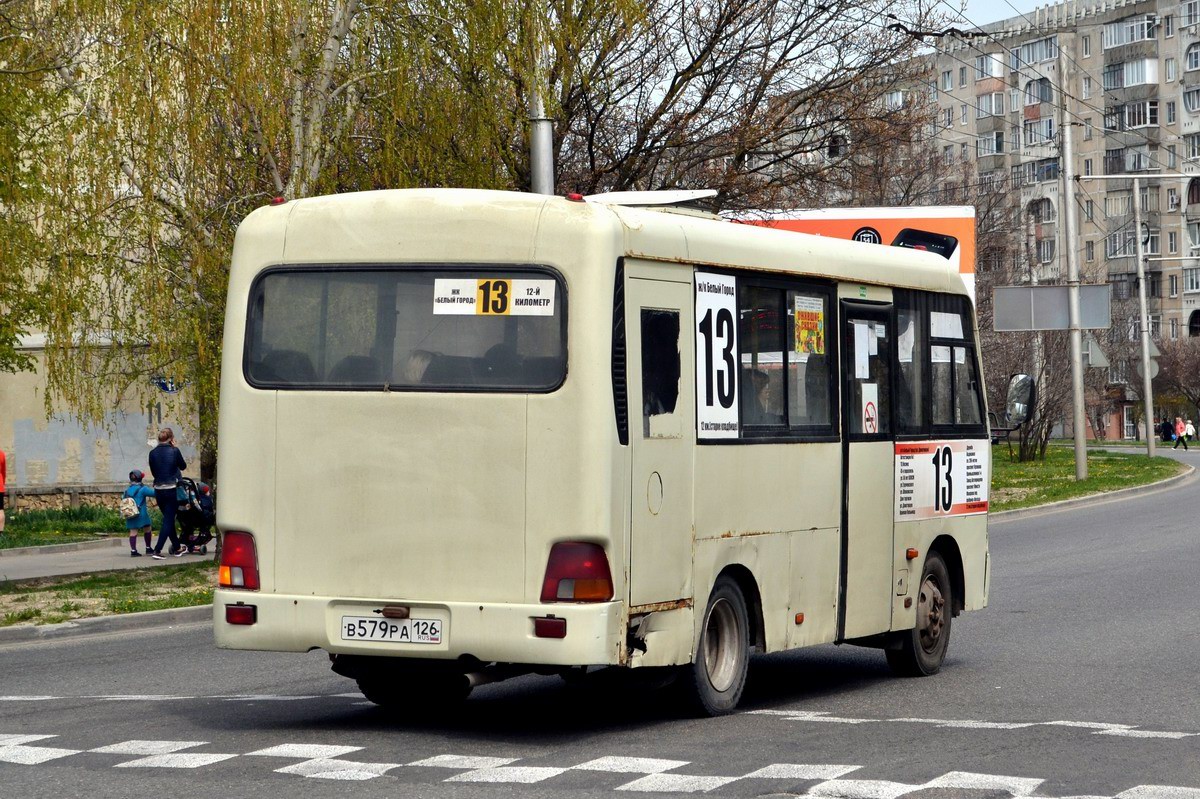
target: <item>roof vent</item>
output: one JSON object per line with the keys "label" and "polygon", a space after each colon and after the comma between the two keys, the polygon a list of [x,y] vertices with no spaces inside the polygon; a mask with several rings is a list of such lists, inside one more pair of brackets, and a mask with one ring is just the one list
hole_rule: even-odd
{"label": "roof vent", "polygon": [[711,200],[717,196],[718,191],[714,189],[695,189],[691,190],[632,191],[611,192],[588,195],[584,199],[592,203],[633,207],[711,217],[715,216]]}

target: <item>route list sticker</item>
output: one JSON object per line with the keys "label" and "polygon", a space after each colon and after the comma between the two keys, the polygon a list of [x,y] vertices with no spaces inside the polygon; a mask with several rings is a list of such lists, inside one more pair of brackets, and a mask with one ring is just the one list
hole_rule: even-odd
{"label": "route list sticker", "polygon": [[521,315],[554,316],[555,294],[556,284],[554,280],[489,278],[446,279],[439,278],[434,280],[433,314],[438,315]]}
{"label": "route list sticker", "polygon": [[729,275],[695,272],[695,282],[697,434],[699,438],[737,438],[739,434],[738,408],[737,321],[737,294],[736,279]]}
{"label": "route list sticker", "polygon": [[940,517],[982,514],[988,511],[990,463],[990,446],[986,440],[943,441],[895,444],[895,521],[913,521]]}

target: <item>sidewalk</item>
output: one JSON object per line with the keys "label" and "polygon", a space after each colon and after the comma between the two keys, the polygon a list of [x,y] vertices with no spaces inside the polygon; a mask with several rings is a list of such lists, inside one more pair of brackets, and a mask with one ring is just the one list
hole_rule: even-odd
{"label": "sidewalk", "polygon": [[216,546],[210,542],[208,555],[187,555],[180,557],[167,556],[164,560],[156,560],[149,556],[134,558],[130,556],[127,537],[108,540],[68,545],[71,549],[63,552],[61,547],[33,547],[21,549],[0,550],[0,582],[23,580],[54,576],[71,576],[103,571],[167,567],[200,560],[212,560]]}

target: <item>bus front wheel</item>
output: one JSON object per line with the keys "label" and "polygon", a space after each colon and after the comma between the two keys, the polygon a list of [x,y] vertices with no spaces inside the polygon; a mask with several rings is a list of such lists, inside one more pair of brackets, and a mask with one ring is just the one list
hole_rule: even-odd
{"label": "bus front wheel", "polygon": [[939,671],[946,655],[951,629],[953,601],[949,572],[941,555],[931,551],[925,562],[917,598],[916,626],[912,629],[901,633],[900,647],[885,649],[888,664],[895,673],[902,676],[929,676]]}
{"label": "bus front wheel", "polygon": [[706,608],[696,654],[692,664],[685,668],[682,682],[690,706],[702,715],[715,716],[730,713],[738,706],[746,680],[749,660],[750,641],[749,616],[744,596],[736,581],[726,575],[717,580]]}

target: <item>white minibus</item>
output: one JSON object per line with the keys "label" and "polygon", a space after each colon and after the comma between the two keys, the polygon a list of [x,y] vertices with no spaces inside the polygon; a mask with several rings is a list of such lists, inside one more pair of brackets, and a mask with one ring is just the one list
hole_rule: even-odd
{"label": "white minibus", "polygon": [[634,208],[605,200],[472,190],[393,190],[304,199],[258,209],[240,225],[233,251],[224,338],[219,421],[221,562],[214,611],[216,645],[231,649],[329,652],[334,672],[354,679],[368,700],[404,711],[441,706],[481,683],[528,672],[577,675],[598,667],[670,669],[697,711],[720,715],[738,706],[751,654],[833,642],[876,646],[899,674],[932,675],[945,659],[953,616],[987,605],[990,447],[974,312],[959,274],[935,254],[767,229],[676,207]]}

